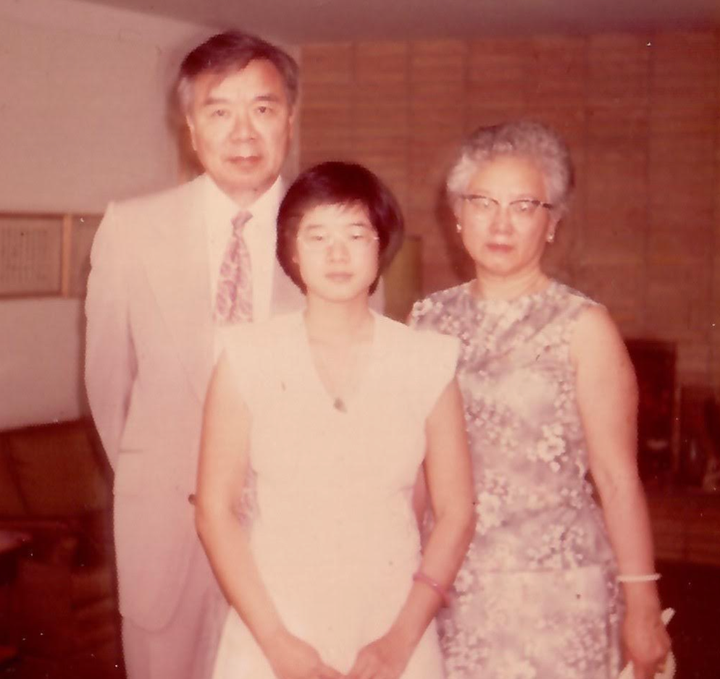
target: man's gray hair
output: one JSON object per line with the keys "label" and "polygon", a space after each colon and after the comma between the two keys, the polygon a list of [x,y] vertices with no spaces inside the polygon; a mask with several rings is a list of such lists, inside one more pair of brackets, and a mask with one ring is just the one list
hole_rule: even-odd
{"label": "man's gray hair", "polygon": [[242,70],[253,60],[266,60],[273,64],[282,77],[289,106],[293,107],[297,101],[299,88],[299,68],[295,59],[283,50],[260,38],[240,31],[227,31],[213,36],[191,51],[185,58],[181,64],[175,90],[178,104],[183,115],[188,113],[192,104],[192,84],[198,76],[208,73],[225,74]]}

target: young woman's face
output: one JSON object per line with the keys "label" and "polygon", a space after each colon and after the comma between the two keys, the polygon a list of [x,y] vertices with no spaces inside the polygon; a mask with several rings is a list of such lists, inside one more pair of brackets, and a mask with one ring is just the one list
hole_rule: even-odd
{"label": "young woman's face", "polygon": [[330,301],[345,302],[369,295],[369,289],[378,275],[378,239],[365,208],[361,205],[346,205],[326,204],[313,207],[304,215],[299,224],[296,245],[295,258],[308,295],[314,295]]}
{"label": "young woman's face", "polygon": [[540,261],[549,235],[554,233],[558,220],[548,206],[548,198],[543,173],[534,161],[528,158],[517,156],[500,156],[482,164],[470,180],[457,215],[465,248],[473,259],[477,270],[501,276],[521,274],[540,267]]}

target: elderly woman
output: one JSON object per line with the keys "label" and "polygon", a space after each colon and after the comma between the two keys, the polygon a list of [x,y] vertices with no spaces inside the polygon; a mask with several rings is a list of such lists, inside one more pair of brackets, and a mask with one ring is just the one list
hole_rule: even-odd
{"label": "elderly woman", "polygon": [[[458,341],[436,333],[415,331],[370,311],[369,296],[402,239],[402,217],[394,197],[377,177],[360,165],[333,162],[308,169],[291,185],[278,214],[278,257],[285,271],[307,296],[304,311],[232,329],[207,396],[198,480],[197,527],[213,568],[232,608],[226,623],[216,663],[215,679],[441,679],[443,670],[434,617],[462,561],[475,528],[471,474],[461,398],[455,378]],[[437,521],[423,554],[412,501],[424,468]],[[246,478],[255,478],[253,510],[242,524],[236,516]]]}
{"label": "elderly woman", "polygon": [[[573,187],[573,168],[566,145],[551,130],[535,122],[519,122],[478,129],[467,139],[448,177],[447,188],[462,242],[475,264],[475,280],[432,295],[414,306],[412,324],[459,337],[462,345],[458,371],[475,470],[478,522],[474,540],[456,582],[456,600],[443,625],[449,678],[616,679],[621,665],[621,638],[637,679],[651,678],[669,650],[669,640],[661,622],[648,514],[636,464],[636,380],[624,343],[606,309],[544,273],[540,262],[545,248],[553,242]],[[592,477],[602,508],[595,503]]]}

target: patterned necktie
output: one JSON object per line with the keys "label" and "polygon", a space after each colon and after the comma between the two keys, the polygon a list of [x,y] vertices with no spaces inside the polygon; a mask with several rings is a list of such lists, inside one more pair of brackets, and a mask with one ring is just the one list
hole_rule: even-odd
{"label": "patterned necktie", "polygon": [[253,312],[251,263],[249,251],[242,232],[245,225],[252,216],[250,212],[243,210],[233,220],[233,230],[221,265],[215,305],[215,318],[217,323],[223,325],[252,321]]}

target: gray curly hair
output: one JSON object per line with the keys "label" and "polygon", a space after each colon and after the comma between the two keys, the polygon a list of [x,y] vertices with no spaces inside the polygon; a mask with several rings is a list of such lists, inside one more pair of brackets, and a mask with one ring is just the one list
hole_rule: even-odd
{"label": "gray curly hair", "polygon": [[558,217],[566,213],[574,185],[574,168],[568,147],[562,139],[554,130],[539,122],[528,120],[520,120],[476,129],[463,143],[457,157],[448,174],[446,187],[452,208],[457,214],[461,198],[473,176],[480,166],[498,156],[510,155],[528,158],[538,165],[544,177],[549,202],[553,204],[553,210]]}

